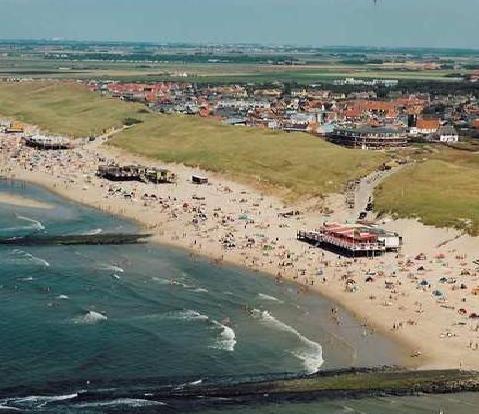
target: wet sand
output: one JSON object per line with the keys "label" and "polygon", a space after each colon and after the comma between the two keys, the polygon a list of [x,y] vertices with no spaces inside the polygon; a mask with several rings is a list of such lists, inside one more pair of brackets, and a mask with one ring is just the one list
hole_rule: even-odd
{"label": "wet sand", "polygon": [[52,207],[51,205],[31,199],[16,195],[0,193],[0,203],[18,207],[36,208],[40,209],[51,209]]}

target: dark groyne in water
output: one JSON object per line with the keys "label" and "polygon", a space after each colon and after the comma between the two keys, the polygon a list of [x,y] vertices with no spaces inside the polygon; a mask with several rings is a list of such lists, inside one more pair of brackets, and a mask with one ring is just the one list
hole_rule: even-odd
{"label": "dark groyne in water", "polygon": [[312,375],[298,377],[239,383],[234,383],[226,385],[216,384],[190,384],[164,392],[155,393],[154,397],[165,401],[169,400],[182,401],[193,401],[198,399],[214,401],[223,400],[239,403],[259,401],[304,401],[324,398],[328,399],[368,397],[381,395],[400,396],[413,395],[421,393],[434,394],[469,392],[479,392],[479,372],[455,370],[409,370],[398,368],[384,367],[382,368],[355,368],[320,372]]}
{"label": "dark groyne in water", "polygon": [[[210,406],[214,407],[287,402],[291,403],[385,396],[408,396],[424,394],[447,394],[467,392],[479,392],[479,372],[455,370],[410,370],[394,367],[382,367],[380,368],[353,368],[325,371],[311,375],[273,374],[251,377],[212,378],[195,381],[191,379],[181,383],[171,384],[165,378],[156,380],[152,379],[135,381],[135,386],[129,381],[102,382],[92,381],[87,384],[47,384],[34,390],[18,388],[0,391],[0,395],[14,395],[21,396],[50,394],[53,390],[69,394],[66,403],[59,399],[58,404],[107,404],[112,401],[135,400],[164,405],[174,412],[190,412]],[[41,398],[59,398],[54,396]]]}
{"label": "dark groyne in water", "polygon": [[36,234],[10,238],[0,238],[0,245],[30,246],[51,245],[119,245],[145,243],[147,238],[151,237],[151,234],[139,234],[117,233],[103,233],[105,234],[84,235],[58,235]]}

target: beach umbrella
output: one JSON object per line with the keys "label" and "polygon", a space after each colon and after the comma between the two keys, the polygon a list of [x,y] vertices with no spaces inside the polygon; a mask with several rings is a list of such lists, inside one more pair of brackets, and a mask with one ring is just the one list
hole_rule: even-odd
{"label": "beach umbrella", "polygon": [[432,292],[433,296],[437,296],[438,297],[443,296],[443,293],[439,290],[435,290]]}

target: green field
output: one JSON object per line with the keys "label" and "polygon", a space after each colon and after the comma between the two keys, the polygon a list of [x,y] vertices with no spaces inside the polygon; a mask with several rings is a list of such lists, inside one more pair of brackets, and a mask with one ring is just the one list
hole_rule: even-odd
{"label": "green field", "polygon": [[479,235],[479,155],[470,152],[451,150],[443,150],[433,154],[424,162],[419,162],[389,177],[375,192],[375,208],[380,212],[394,213],[400,217],[417,217],[425,224],[441,227],[454,227],[465,231],[473,235]]}
{"label": "green field", "polygon": [[242,181],[271,188],[276,187],[286,188],[294,194],[305,194],[318,195],[342,190],[346,181],[370,172],[385,160],[385,154],[344,149],[307,134],[290,134],[255,128],[234,127],[222,125],[215,121],[183,116],[164,116],[158,115],[135,127],[116,135],[112,144],[128,151],[163,161],[181,163],[227,174]]}
{"label": "green field", "polygon": [[[56,79],[111,79],[125,81],[143,81],[147,82],[164,80],[196,82],[201,83],[228,83],[243,82],[266,83],[277,81],[282,82],[295,82],[305,84],[349,77],[364,78],[379,78],[409,80],[438,81],[452,81],[449,77],[455,72],[450,69],[442,69],[424,70],[401,64],[396,65],[366,64],[345,64],[333,59],[327,59],[305,65],[290,65],[286,66],[278,65],[249,63],[203,63],[153,62],[74,60],[50,60],[37,57],[9,57],[0,60],[0,76],[16,76],[41,79],[47,78]],[[189,74],[187,78],[179,77],[177,72]],[[462,71],[466,73],[471,71]]]}
{"label": "green field", "polygon": [[25,82],[21,83],[0,83],[0,116],[15,119],[27,123],[36,125],[45,131],[76,137],[82,137],[95,134],[100,134],[103,130],[113,127],[121,127],[125,119],[131,117],[138,117],[137,111],[144,107],[140,105],[126,104],[116,100],[104,98],[89,91],[84,87],[71,82]]}

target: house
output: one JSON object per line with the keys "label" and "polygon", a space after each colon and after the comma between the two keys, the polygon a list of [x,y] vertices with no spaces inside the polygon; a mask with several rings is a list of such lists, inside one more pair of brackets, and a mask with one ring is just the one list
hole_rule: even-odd
{"label": "house", "polygon": [[447,125],[442,127],[438,129],[437,133],[433,135],[439,142],[448,143],[458,142],[459,140],[459,135],[455,129],[451,126]]}
{"label": "house", "polygon": [[411,128],[410,132],[414,135],[428,135],[436,133],[440,126],[440,120],[438,119],[418,119],[416,123],[416,126],[412,127]]}

